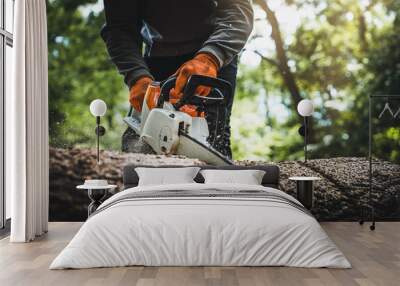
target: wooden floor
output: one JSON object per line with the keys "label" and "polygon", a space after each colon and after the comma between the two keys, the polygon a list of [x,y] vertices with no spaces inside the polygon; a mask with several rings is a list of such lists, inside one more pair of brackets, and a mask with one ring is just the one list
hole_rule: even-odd
{"label": "wooden floor", "polygon": [[311,269],[280,267],[133,267],[78,270],[48,270],[48,266],[54,258],[74,235],[81,225],[80,223],[50,223],[49,233],[43,237],[29,244],[10,244],[7,237],[0,241],[0,286],[35,285],[69,286],[80,285],[133,285],[142,286],[165,285],[169,286],[190,285],[253,285],[257,286],[266,285],[359,285],[382,285],[386,286],[395,285],[400,285],[400,223],[392,222],[378,223],[376,231],[372,232],[368,229],[368,225],[360,226],[356,223],[338,222],[322,223],[324,228],[352,263],[353,268],[348,270],[334,269]]}

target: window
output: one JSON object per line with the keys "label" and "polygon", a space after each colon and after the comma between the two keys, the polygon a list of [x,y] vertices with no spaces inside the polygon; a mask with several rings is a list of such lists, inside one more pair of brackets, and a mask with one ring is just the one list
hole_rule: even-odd
{"label": "window", "polygon": [[5,226],[10,224],[5,223],[10,219],[11,214],[10,209],[10,196],[5,187],[5,149],[4,151],[5,145],[4,143],[5,139],[5,109],[6,99],[11,92],[11,71],[13,67],[12,49],[13,45],[14,0],[0,0],[0,80],[0,228],[4,229]]}

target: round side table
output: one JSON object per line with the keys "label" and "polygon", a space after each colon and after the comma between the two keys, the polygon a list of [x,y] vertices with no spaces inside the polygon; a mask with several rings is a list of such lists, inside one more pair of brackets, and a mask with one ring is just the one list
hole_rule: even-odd
{"label": "round side table", "polygon": [[99,207],[104,200],[107,195],[109,190],[115,189],[118,186],[114,185],[98,186],[84,185],[80,185],[75,188],[79,189],[83,189],[88,191],[88,197],[90,198],[91,202],[88,207],[88,217]]}
{"label": "round side table", "polygon": [[321,180],[321,178],[317,177],[304,177],[301,176],[297,177],[290,177],[289,180],[296,181],[297,189],[297,198],[304,206],[306,208],[310,211],[313,206],[313,192],[314,184],[313,186],[314,181]]}

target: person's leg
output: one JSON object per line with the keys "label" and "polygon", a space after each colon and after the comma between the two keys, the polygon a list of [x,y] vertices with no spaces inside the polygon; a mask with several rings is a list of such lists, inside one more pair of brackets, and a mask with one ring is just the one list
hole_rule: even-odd
{"label": "person's leg", "polygon": [[[228,65],[221,68],[218,74],[218,78],[223,79],[227,81],[231,84],[232,88],[232,94],[225,94],[226,100],[225,112],[223,109],[225,108],[214,108],[209,111],[209,115],[207,119],[209,124],[210,136],[209,141],[212,146],[221,153],[227,157],[232,158],[232,153],[230,143],[230,138],[231,134],[230,127],[230,118],[232,109],[235,90],[236,85],[237,67],[237,56]],[[217,116],[219,120],[217,121]]]}

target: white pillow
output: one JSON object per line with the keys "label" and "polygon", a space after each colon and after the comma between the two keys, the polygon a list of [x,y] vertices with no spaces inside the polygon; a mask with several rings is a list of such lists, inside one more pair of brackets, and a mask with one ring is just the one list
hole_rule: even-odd
{"label": "white pillow", "polygon": [[214,183],[229,183],[240,184],[257,185],[261,185],[264,176],[266,172],[261,170],[221,170],[207,169],[200,172],[202,176],[203,176],[205,180],[205,184]]}
{"label": "white pillow", "polygon": [[139,179],[138,186],[159,185],[172,184],[176,184],[195,183],[194,180],[200,169],[199,167],[193,167],[161,168],[153,168],[139,167],[134,169],[138,175]]}

